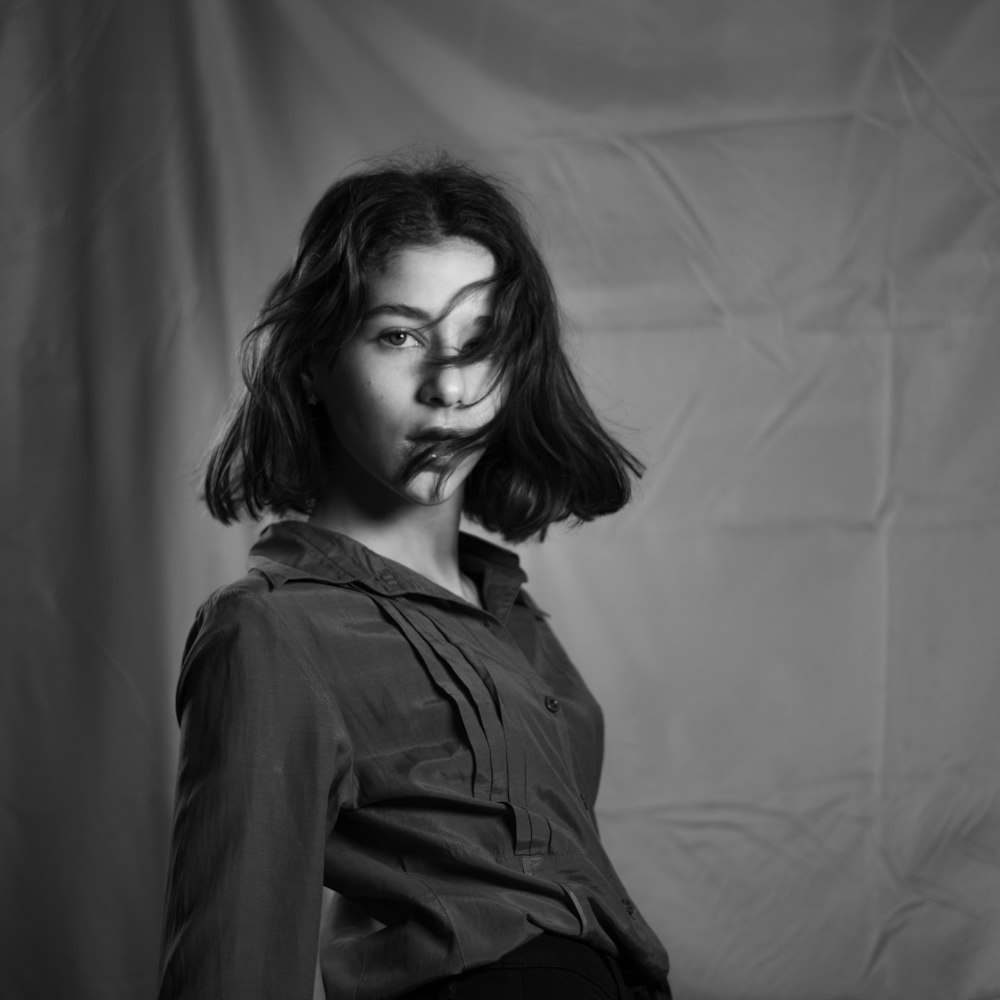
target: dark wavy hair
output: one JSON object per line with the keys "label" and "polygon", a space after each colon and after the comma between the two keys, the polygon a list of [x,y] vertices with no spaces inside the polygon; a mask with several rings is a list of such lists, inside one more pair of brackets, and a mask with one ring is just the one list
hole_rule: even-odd
{"label": "dark wavy hair", "polygon": [[392,255],[408,247],[433,246],[454,238],[477,242],[493,254],[491,335],[442,364],[466,363],[490,356],[504,399],[494,420],[462,442],[459,450],[485,449],[465,484],[464,514],[513,542],[543,533],[550,524],[570,519],[583,522],[620,509],[631,497],[631,479],[644,471],[640,461],[604,430],[582,393],[561,348],[559,314],[550,277],[515,205],[497,180],[452,158],[438,157],[430,161],[391,159],[340,179],[324,194],[307,220],[293,265],[279,277],[239,349],[244,387],[231,406],[207,459],[204,497],[212,516],[224,523],[293,511],[308,515],[320,499],[326,439],[330,432],[308,403],[301,375],[311,360],[320,356],[333,363],[341,346],[358,330],[367,307],[369,278],[386,265]]}

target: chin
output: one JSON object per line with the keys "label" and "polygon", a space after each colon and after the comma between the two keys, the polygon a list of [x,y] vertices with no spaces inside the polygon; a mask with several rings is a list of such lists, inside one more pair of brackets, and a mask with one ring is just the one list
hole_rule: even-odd
{"label": "chin", "polygon": [[439,506],[452,500],[460,491],[465,479],[464,470],[460,469],[438,471],[422,471],[401,490],[404,496],[412,502],[429,507]]}

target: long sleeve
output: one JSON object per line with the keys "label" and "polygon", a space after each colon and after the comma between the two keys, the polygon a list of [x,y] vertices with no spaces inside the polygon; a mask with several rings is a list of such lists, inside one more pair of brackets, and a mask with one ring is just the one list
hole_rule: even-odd
{"label": "long sleeve", "polygon": [[160,1000],[219,1000],[281,997],[285,1000],[311,999],[320,913],[325,840],[335,820],[350,767],[350,752],[339,717],[313,661],[314,653],[293,608],[282,609],[264,595],[231,591],[205,606],[190,636],[178,691],[181,745],[163,941]]}

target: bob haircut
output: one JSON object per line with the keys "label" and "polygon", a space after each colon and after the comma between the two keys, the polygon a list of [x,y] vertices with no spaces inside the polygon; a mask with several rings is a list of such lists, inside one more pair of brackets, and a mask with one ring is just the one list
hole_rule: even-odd
{"label": "bob haircut", "polygon": [[[582,393],[560,345],[559,313],[551,280],[519,212],[498,181],[460,162],[441,156],[429,161],[390,159],[338,180],[322,197],[307,220],[293,265],[277,279],[239,349],[244,387],[231,406],[207,458],[204,498],[213,517],[224,523],[292,511],[308,515],[317,504],[329,463],[324,457],[332,431],[320,406],[309,405],[301,374],[316,357],[331,364],[362,323],[368,299],[368,281],[399,251],[459,238],[479,244],[493,254],[492,313],[489,333],[461,354],[435,363],[461,364],[489,357],[504,395],[497,415],[484,427],[462,441],[457,451],[484,450],[465,483],[464,514],[510,541],[521,541],[563,520],[587,521],[619,509],[631,498],[631,479],[644,471],[641,462],[604,430]],[[407,473],[412,476],[422,466],[419,455]]]}

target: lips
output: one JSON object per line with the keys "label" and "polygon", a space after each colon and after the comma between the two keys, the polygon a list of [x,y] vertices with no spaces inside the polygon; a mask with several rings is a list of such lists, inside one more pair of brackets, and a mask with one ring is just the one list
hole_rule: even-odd
{"label": "lips", "polygon": [[462,439],[465,435],[458,431],[445,429],[430,429],[411,436],[409,440],[418,445],[425,445],[432,446],[440,444],[445,444]]}
{"label": "lips", "polygon": [[440,465],[449,463],[454,452],[454,443],[462,440],[466,436],[459,431],[442,428],[432,428],[411,436],[410,439],[419,455],[422,464]]}
{"label": "lips", "polygon": [[449,440],[465,436],[465,432],[458,429],[446,428],[429,428],[410,436],[412,441],[430,441]]}

